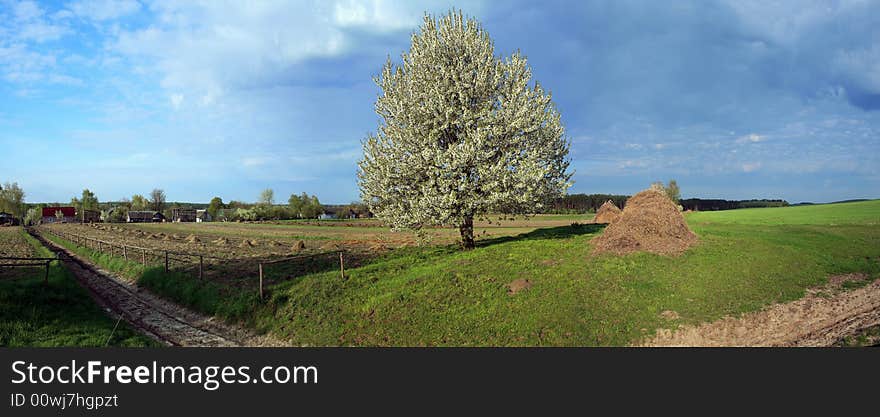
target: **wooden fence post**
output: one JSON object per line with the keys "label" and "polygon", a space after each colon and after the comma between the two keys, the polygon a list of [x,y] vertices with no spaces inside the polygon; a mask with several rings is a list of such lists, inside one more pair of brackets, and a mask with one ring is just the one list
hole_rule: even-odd
{"label": "wooden fence post", "polygon": [[142,249],[142,263],[145,268],[146,265],[146,250],[144,249]]}
{"label": "wooden fence post", "polygon": [[48,286],[48,281],[50,265],[51,261],[46,261],[46,269],[44,279],[44,285]]}
{"label": "wooden fence post", "polygon": [[165,252],[165,273],[169,272],[169,254],[167,250]]}
{"label": "wooden fence post", "polygon": [[201,280],[203,277],[203,255],[199,255],[199,279]]}
{"label": "wooden fence post", "polygon": [[341,276],[344,280],[345,276],[344,266],[343,255],[343,251],[340,251],[339,253],[340,269],[341,272]]}
{"label": "wooden fence post", "polygon": [[123,252],[123,256],[126,261],[128,260],[127,255],[127,250],[125,245],[122,246]]}
{"label": "wooden fence post", "polygon": [[263,290],[263,265],[261,262],[259,265],[259,292],[260,300],[262,301],[264,297]]}

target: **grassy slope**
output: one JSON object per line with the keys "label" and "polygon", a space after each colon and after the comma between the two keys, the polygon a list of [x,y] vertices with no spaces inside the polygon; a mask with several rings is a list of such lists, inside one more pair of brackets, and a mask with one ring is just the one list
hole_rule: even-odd
{"label": "grassy slope", "polygon": [[[344,281],[336,271],[301,277],[270,287],[270,298],[263,304],[254,304],[251,287],[245,293],[203,285],[193,279],[155,274],[142,282],[166,295],[223,317],[243,320],[258,328],[290,339],[295,344],[322,345],[625,345],[653,333],[653,329],[716,319],[724,315],[756,310],[767,304],[802,297],[805,288],[822,283],[831,274],[860,271],[880,276],[880,201],[835,205],[693,213],[688,221],[701,239],[700,244],[680,257],[670,258],[646,254],[590,257],[590,240],[602,231],[595,226],[543,228],[518,237],[495,239],[472,251],[464,252],[451,248],[409,248],[398,250],[364,267],[349,270]],[[506,284],[518,278],[528,278],[534,286],[514,296],[507,295]],[[681,318],[668,321],[659,315],[663,310],[674,310]]]}
{"label": "grassy slope", "polygon": [[[80,347],[89,346],[104,346],[117,321],[105,315],[102,309],[92,301],[87,292],[78,285],[70,272],[56,262],[50,268],[49,287],[43,285],[44,269],[36,269],[32,277],[0,281],[0,346]],[[118,327],[109,341],[109,346],[155,346],[156,342],[135,332],[123,322]],[[22,231],[25,238],[35,248],[36,256],[51,257],[52,253]]]}
{"label": "grassy slope", "polygon": [[880,199],[848,203],[829,204],[774,208],[761,208],[708,212],[700,212],[690,213],[689,218],[690,223],[705,221],[715,223],[766,225],[843,225],[847,224],[880,225]]}
{"label": "grassy slope", "polygon": [[[427,345],[619,345],[634,342],[657,328],[716,319],[724,315],[755,310],[769,303],[800,298],[805,288],[824,282],[828,274],[861,271],[877,276],[880,271],[880,229],[875,222],[880,216],[880,201],[827,206],[745,210],[736,212],[700,213],[689,220],[701,239],[700,245],[677,259],[637,253],[626,257],[605,256],[594,258],[587,255],[590,239],[597,234],[586,228],[579,232],[569,227],[542,230],[526,236],[464,252],[437,249],[403,251],[371,265],[350,272],[350,278],[344,281],[332,273],[310,276],[277,286],[265,311],[259,314],[258,326],[306,344]],[[512,297],[506,294],[505,283],[524,277],[535,283],[532,288]],[[658,316],[663,310],[675,310],[681,318],[670,322]],[[741,224],[725,224],[733,216]],[[799,218],[808,225],[773,223],[797,223]]]}

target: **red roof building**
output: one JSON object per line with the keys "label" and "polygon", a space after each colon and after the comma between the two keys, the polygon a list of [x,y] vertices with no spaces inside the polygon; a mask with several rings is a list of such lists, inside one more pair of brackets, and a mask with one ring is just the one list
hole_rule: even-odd
{"label": "red roof building", "polygon": [[[76,211],[75,207],[44,207],[42,210],[42,223],[68,222],[76,222]],[[63,215],[62,219],[58,219],[55,214],[60,211]]]}

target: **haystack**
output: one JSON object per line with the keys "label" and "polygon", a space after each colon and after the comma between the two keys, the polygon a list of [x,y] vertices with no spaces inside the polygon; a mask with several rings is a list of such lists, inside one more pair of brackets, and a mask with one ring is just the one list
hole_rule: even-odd
{"label": "haystack", "polygon": [[593,240],[594,253],[625,254],[640,251],[645,251],[663,255],[676,255],[685,251],[698,240],[697,236],[689,229],[683,216],[674,203],[664,193],[649,189],[635,195],[629,199],[619,218],[608,226],[601,235]]}
{"label": "haystack", "polygon": [[239,247],[245,248],[248,247],[253,247],[254,245],[251,240],[244,239],[239,245]]}
{"label": "haystack", "polygon": [[295,251],[299,251],[305,249],[305,245],[303,240],[299,240],[294,244],[292,249]]}
{"label": "haystack", "polygon": [[229,244],[229,240],[225,237],[220,237],[215,240],[211,242],[217,245],[224,245],[224,246]]}
{"label": "haystack", "polygon": [[191,234],[184,240],[189,243],[199,243],[202,241],[196,236]]}
{"label": "haystack", "polygon": [[617,220],[621,214],[621,210],[610,200],[608,200],[598,209],[594,218],[594,223],[610,224]]}

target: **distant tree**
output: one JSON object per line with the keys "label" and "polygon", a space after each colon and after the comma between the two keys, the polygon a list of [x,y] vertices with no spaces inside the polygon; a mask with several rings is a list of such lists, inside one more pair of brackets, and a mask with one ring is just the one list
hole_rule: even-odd
{"label": "distant tree", "polygon": [[210,214],[212,218],[217,218],[219,212],[224,206],[222,199],[219,197],[213,197],[210,201],[206,211]]}
{"label": "distant tree", "polygon": [[304,204],[303,198],[295,194],[291,194],[288,201],[288,205],[293,217],[301,218],[302,209]]}
{"label": "distant tree", "polygon": [[665,188],[665,191],[667,195],[675,204],[679,204],[680,198],[680,190],[677,184],[676,180],[670,180]]}
{"label": "distant tree", "polygon": [[289,214],[291,217],[302,218],[317,218],[323,211],[323,207],[317,197],[313,195],[311,196],[304,192],[300,195],[292,194],[288,200]]}
{"label": "distant tree", "polygon": [[162,212],[165,205],[166,198],[164,190],[159,189],[153,189],[150,194],[150,208],[155,211]]}
{"label": "distant tree", "polygon": [[120,205],[113,209],[111,213],[109,214],[108,219],[111,222],[125,222],[127,218],[128,210],[125,206]]}
{"label": "distant tree", "polygon": [[260,194],[259,199],[257,203],[261,205],[274,205],[274,191],[270,188],[268,188],[263,190]]}
{"label": "distant tree", "polygon": [[132,205],[131,201],[126,197],[122,197],[119,204],[120,206],[125,207],[126,210],[130,210],[132,206]]}
{"label": "distant tree", "polygon": [[147,209],[149,205],[147,199],[143,196],[139,194],[134,194],[131,199],[131,210],[136,211],[141,211]]}
{"label": "distant tree", "polygon": [[80,203],[81,204],[80,209],[83,210],[97,210],[99,207],[99,203],[98,199],[95,194],[88,189],[84,189],[81,196]]}
{"label": "distant tree", "polygon": [[10,213],[19,218],[23,216],[26,208],[24,201],[25,193],[21,187],[15,182],[11,183],[7,181],[0,189],[0,211],[5,211]]}
{"label": "distant tree", "polygon": [[237,208],[234,212],[232,216],[232,220],[245,221],[252,221],[257,219],[257,215],[254,209]]}
{"label": "distant tree", "polygon": [[27,225],[33,225],[38,224],[41,219],[41,209],[35,207],[27,210],[27,213],[24,222]]}
{"label": "distant tree", "polygon": [[680,190],[675,180],[670,180],[667,185],[665,185],[659,181],[652,183],[650,189],[662,192],[666,194],[672,201],[678,204],[680,199]]}
{"label": "distant tree", "polygon": [[226,206],[228,208],[234,210],[240,208],[248,208],[249,206],[250,205],[243,202],[235,200],[231,200]]}
{"label": "distant tree", "polygon": [[491,213],[528,215],[540,212],[570,186],[568,147],[560,115],[547,91],[531,79],[532,73],[525,57],[518,52],[509,57],[497,57],[492,39],[476,20],[464,18],[461,12],[452,12],[437,19],[426,15],[418,33],[412,34],[410,50],[403,54],[399,67],[389,58],[376,81],[381,90],[374,108],[381,119],[377,134],[371,134],[362,142],[364,155],[359,164],[358,177],[362,200],[369,204],[369,209],[396,229],[418,229],[431,225],[453,225],[459,228],[462,246],[467,249],[474,248],[473,218],[485,218]]}

